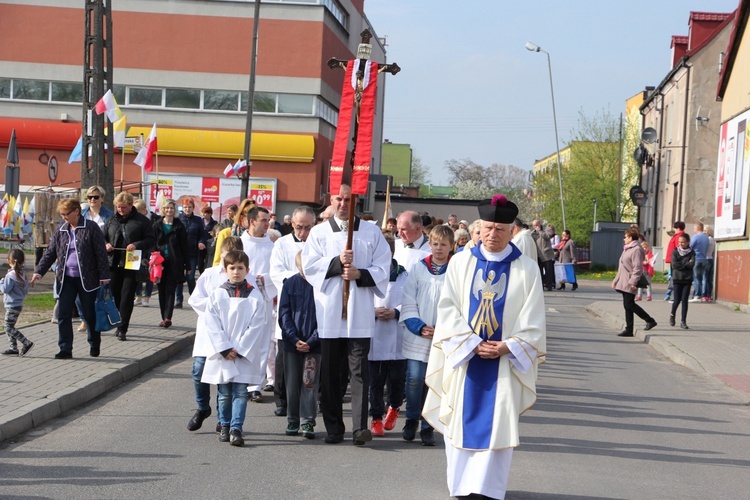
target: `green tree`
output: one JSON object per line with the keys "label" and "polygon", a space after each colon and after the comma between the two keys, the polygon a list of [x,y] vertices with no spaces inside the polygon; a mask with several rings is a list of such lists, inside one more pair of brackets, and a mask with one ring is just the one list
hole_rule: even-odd
{"label": "green tree", "polygon": [[[570,142],[568,154],[562,168],[565,207],[567,227],[575,241],[580,244],[588,244],[594,224],[594,199],[597,206],[597,221],[617,221],[617,206],[618,176],[620,165],[620,121],[607,110],[602,110],[591,116],[586,115],[583,111],[579,112],[578,128]],[[557,227],[560,232],[563,225],[556,164],[552,169],[534,176],[534,194],[540,211],[539,216]]]}

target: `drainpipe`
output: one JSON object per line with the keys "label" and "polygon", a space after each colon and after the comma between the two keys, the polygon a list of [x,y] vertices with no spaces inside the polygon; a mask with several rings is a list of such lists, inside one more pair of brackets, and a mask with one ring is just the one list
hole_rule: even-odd
{"label": "drainpipe", "polygon": [[659,146],[657,157],[656,168],[653,208],[653,216],[654,238],[652,245],[656,246],[657,242],[657,231],[661,232],[658,226],[659,200],[659,193],[661,178],[662,152],[662,146],[664,139],[664,95],[660,91],[659,96],[661,99],[661,111],[658,112],[659,122],[658,144]]}
{"label": "drainpipe", "polygon": [[685,97],[684,120],[683,128],[682,159],[680,178],[680,183],[677,220],[684,220],[682,217],[683,202],[684,182],[687,158],[687,146],[686,142],[687,138],[688,118],[689,93],[690,89],[690,75],[691,65],[686,63],[685,66],[687,69],[686,78]]}

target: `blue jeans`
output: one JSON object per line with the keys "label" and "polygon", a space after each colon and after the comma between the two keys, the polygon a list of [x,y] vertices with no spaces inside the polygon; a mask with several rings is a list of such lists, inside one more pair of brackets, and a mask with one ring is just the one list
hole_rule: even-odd
{"label": "blue jeans", "polygon": [[194,389],[197,406],[198,406],[198,410],[205,411],[210,409],[210,384],[203,383],[201,380],[204,368],[206,357],[199,356],[195,356],[192,369],[192,376],[194,384]]}
{"label": "blue jeans", "polygon": [[[421,418],[422,409],[424,405],[428,390],[425,384],[425,379],[427,363],[411,359],[407,359],[406,380],[406,419],[417,420]],[[426,429],[432,427],[423,419],[421,419],[421,429]]]}
{"label": "blue jeans", "polygon": [[[192,294],[196,285],[195,272],[198,264],[199,254],[194,256],[188,256],[186,260],[188,264],[188,270],[185,274],[189,293]],[[176,287],[176,299],[175,303],[181,305],[183,302],[183,284],[179,283]]]}
{"label": "blue jeans", "polygon": [[712,298],[713,288],[713,275],[714,259],[706,259],[706,268],[704,273],[703,282],[703,297]]}
{"label": "blue jeans", "polygon": [[219,421],[222,426],[230,426],[231,429],[236,429],[242,432],[246,411],[248,398],[248,394],[247,390],[248,384],[238,383],[218,384],[219,399],[219,406],[218,410],[219,416]]}
{"label": "blue jeans", "polygon": [[694,295],[692,296],[699,298],[704,295],[704,290],[703,286],[704,282],[707,264],[707,260],[696,260],[695,265],[693,271],[694,277],[693,281]]}

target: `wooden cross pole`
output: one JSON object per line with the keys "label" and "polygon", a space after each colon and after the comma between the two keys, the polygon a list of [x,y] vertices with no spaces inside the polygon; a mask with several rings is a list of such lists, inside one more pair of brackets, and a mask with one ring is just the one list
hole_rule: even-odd
{"label": "wooden cross pole", "polygon": [[[358,48],[357,57],[361,63],[356,73],[356,85],[354,91],[354,113],[355,119],[352,138],[353,145],[349,163],[349,172],[353,174],[355,156],[359,137],[360,109],[362,102],[363,95],[366,63],[369,61],[372,50],[370,42],[372,35],[368,28],[361,32],[361,42]],[[354,215],[357,194],[352,191],[350,198],[346,250],[352,250],[354,223],[355,219]],[[346,319],[350,285],[348,280],[344,280],[342,318]],[[401,69],[397,63],[378,65],[377,73],[387,72],[396,75]],[[330,58],[327,64],[332,69],[346,69],[349,61],[335,58]],[[344,85],[350,84],[344,81]]]}

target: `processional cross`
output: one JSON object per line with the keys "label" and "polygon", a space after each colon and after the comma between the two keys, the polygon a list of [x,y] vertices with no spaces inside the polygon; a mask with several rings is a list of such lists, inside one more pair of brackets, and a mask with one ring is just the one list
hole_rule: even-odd
{"label": "processional cross", "polygon": [[[360,194],[365,195],[367,191],[371,159],[377,76],[384,71],[396,75],[402,69],[396,64],[380,64],[370,61],[372,46],[370,42],[372,35],[368,28],[362,31],[356,60],[343,60],[331,57],[327,65],[332,69],[342,68],[346,71],[343,85],[339,116],[329,177],[329,193],[338,193],[344,176],[349,131],[354,117],[354,125],[352,137],[353,146],[348,167],[351,174],[351,188],[349,218],[348,222],[346,250],[352,250],[356,196]],[[349,280],[344,280],[342,319],[346,319],[349,294]]]}

